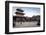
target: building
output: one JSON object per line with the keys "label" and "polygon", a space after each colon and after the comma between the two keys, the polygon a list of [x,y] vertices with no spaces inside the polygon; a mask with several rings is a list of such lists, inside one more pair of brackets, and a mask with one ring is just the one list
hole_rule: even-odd
{"label": "building", "polygon": [[16,16],[24,16],[24,12],[23,14],[24,11],[20,9],[16,9],[17,12],[15,12]]}

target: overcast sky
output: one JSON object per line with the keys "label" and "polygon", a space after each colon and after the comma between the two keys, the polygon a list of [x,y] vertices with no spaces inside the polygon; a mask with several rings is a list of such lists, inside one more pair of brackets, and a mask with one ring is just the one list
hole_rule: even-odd
{"label": "overcast sky", "polygon": [[[24,17],[25,16],[32,17],[33,15],[37,16],[35,15],[40,15],[40,8],[32,7],[18,7],[19,8],[25,11],[22,13],[25,13]],[[14,7],[12,9],[13,12],[13,16],[17,15],[15,14],[17,7]]]}

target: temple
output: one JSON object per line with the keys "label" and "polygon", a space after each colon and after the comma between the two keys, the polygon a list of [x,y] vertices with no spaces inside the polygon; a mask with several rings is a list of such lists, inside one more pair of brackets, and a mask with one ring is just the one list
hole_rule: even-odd
{"label": "temple", "polygon": [[24,16],[24,12],[23,14],[24,11],[20,9],[16,9],[17,12],[15,12],[16,16]]}
{"label": "temple", "polygon": [[[30,17],[26,17],[24,16],[25,14],[23,10],[18,8],[17,7],[15,14],[17,15],[13,16],[13,24],[14,22],[13,26],[17,26],[18,25],[18,28],[20,24],[25,24],[21,22],[27,22],[31,23],[31,21],[35,21],[39,23],[37,24],[40,25],[40,16],[39,15]],[[16,23],[17,22],[18,22],[20,23]],[[14,24],[18,24],[16,25]],[[27,24],[26,23],[26,25],[27,25]]]}

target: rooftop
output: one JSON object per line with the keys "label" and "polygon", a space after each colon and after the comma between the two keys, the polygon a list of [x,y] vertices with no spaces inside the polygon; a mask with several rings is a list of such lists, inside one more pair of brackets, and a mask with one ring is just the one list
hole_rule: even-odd
{"label": "rooftop", "polygon": [[15,13],[15,14],[19,14],[24,15],[24,13],[16,12]]}
{"label": "rooftop", "polygon": [[21,9],[15,9],[20,12],[25,12]]}

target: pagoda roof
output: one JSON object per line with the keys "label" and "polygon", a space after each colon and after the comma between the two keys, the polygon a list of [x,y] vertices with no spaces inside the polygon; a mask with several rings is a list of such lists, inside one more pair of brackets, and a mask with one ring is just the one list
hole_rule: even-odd
{"label": "pagoda roof", "polygon": [[19,14],[24,15],[24,13],[16,12],[15,13],[15,14]]}
{"label": "pagoda roof", "polygon": [[20,12],[25,12],[21,9],[15,9]]}

